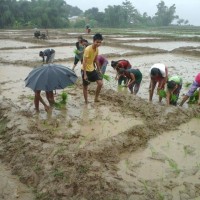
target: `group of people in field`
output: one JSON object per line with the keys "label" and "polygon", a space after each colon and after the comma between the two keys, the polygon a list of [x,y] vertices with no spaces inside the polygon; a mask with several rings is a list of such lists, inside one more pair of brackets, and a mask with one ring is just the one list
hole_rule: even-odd
{"label": "group of people in field", "polygon": [[[99,55],[99,50],[98,48],[101,44],[103,40],[103,36],[99,33],[98,33],[93,36],[93,40],[92,44],[89,44],[88,41],[79,36],[76,45],[74,64],[71,70],[74,70],[80,60],[81,64],[81,72],[83,87],[83,93],[84,99],[86,104],[88,104],[88,86],[92,81],[97,83],[95,94],[94,102],[99,102],[99,96],[101,89],[103,85],[102,76],[105,73],[108,61],[103,55]],[[181,77],[177,75],[169,77],[168,73],[168,69],[166,65],[162,63],[156,63],[150,67],[149,74],[150,78],[149,91],[149,101],[152,101],[155,88],[157,87],[157,94],[165,90],[165,86],[167,88],[166,97],[166,101],[167,105],[177,105],[177,101],[181,90],[183,82]],[[129,88],[130,92],[135,95],[138,93],[142,80],[143,76],[141,72],[138,68],[134,68],[128,60],[123,59],[115,61],[111,61],[111,65],[116,72],[116,76],[115,79],[118,80],[118,85],[124,84],[124,86]],[[200,86],[200,72],[195,77],[195,78],[188,92],[184,96],[182,100],[179,105],[182,106],[194,93]],[[54,59],[55,51],[51,49],[52,50],[46,50],[38,54],[43,58],[43,62],[45,61],[44,56],[47,56],[46,63],[48,63]],[[53,90],[52,93],[47,95],[50,99],[50,105],[55,101],[52,98]],[[159,102],[161,102],[163,96],[159,95]],[[200,89],[199,92],[199,98],[198,103],[200,106]],[[38,104],[35,104],[37,110],[39,108]],[[42,104],[45,106],[46,110],[46,104]]]}

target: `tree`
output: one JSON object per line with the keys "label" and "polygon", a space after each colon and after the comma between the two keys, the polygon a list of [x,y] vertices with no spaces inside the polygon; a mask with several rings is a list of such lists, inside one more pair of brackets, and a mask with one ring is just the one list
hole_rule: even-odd
{"label": "tree", "polygon": [[178,19],[179,18],[176,14],[175,16],[176,8],[175,4],[174,4],[168,8],[167,5],[166,7],[164,1],[161,1],[157,6],[158,11],[156,13],[154,18],[156,23],[156,25],[161,26],[166,26],[170,25],[173,21],[174,19]]}

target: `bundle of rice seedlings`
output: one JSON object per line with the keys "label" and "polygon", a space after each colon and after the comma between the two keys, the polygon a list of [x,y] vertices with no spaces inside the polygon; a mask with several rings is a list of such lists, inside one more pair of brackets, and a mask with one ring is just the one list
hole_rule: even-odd
{"label": "bundle of rice seedlings", "polygon": [[173,94],[171,96],[171,102],[176,102],[177,100],[177,96]]}
{"label": "bundle of rice seedlings", "polygon": [[164,90],[160,90],[159,92],[159,96],[163,98],[166,98],[166,91]]}
{"label": "bundle of rice seedlings", "polygon": [[198,103],[199,96],[199,92],[197,91],[194,92],[194,93],[189,99],[188,103],[190,104],[194,104]]}
{"label": "bundle of rice seedlings", "polygon": [[79,54],[79,52],[76,48],[73,52],[76,54]]}
{"label": "bundle of rice seedlings", "polygon": [[54,106],[58,109],[60,109],[64,108],[67,102],[68,96],[68,94],[67,93],[63,91],[61,95],[60,94],[60,98],[58,102],[55,102]]}
{"label": "bundle of rice seedlings", "polygon": [[186,82],[185,85],[186,89],[187,88],[193,83]]}
{"label": "bundle of rice seedlings", "polygon": [[112,80],[111,79],[109,75],[103,74],[102,73],[102,78],[108,81]]}

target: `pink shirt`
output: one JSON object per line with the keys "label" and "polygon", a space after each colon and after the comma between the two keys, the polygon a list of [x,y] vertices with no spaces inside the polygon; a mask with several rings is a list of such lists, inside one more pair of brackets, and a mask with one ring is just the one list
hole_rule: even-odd
{"label": "pink shirt", "polygon": [[200,83],[200,74],[199,72],[195,78],[195,80],[199,85]]}

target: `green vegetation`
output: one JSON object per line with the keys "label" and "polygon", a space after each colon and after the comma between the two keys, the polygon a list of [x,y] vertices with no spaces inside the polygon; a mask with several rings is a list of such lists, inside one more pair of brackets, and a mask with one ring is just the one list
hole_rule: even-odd
{"label": "green vegetation", "polygon": [[176,174],[179,174],[180,172],[180,168],[179,170],[178,165],[173,159],[169,159],[167,160],[169,164],[169,165]]}
{"label": "green vegetation", "polygon": [[198,102],[199,96],[199,92],[197,91],[195,91],[193,95],[189,98],[188,104],[197,104]]}
{"label": "green vegetation", "polygon": [[68,95],[64,90],[61,95],[59,96],[59,100],[57,103],[56,101],[54,105],[57,109],[61,109],[64,108],[67,102],[68,96]]}
{"label": "green vegetation", "polygon": [[112,78],[108,75],[104,74],[102,74],[102,78],[108,81],[112,80],[110,79]]}
{"label": "green vegetation", "polygon": [[[164,90],[160,90],[159,92],[159,96],[163,98],[166,98],[167,94],[166,96],[166,91]],[[177,101],[177,96],[173,94],[171,96],[170,102],[172,102],[172,103]]]}
{"label": "green vegetation", "polygon": [[[1,0],[0,3],[0,28],[21,28],[25,27],[32,28],[36,27],[41,28],[67,28],[71,27],[78,28],[83,28],[86,24],[90,24],[91,28],[98,27],[125,28],[129,28],[137,26],[143,27],[148,26],[169,26],[175,19],[178,25],[186,25],[189,23],[188,20],[180,19],[176,14],[176,7],[174,3],[172,6],[166,7],[164,0],[157,4],[157,11],[154,16],[148,16],[146,12],[142,14],[135,8],[131,1],[126,0],[120,5],[115,5],[106,7],[104,12],[100,12],[98,8],[94,7],[89,9],[84,12],[79,8],[67,4],[67,1],[63,0],[30,0],[32,1],[24,0]],[[72,19],[73,16],[76,16],[76,19]]]}

